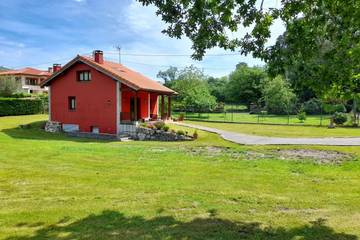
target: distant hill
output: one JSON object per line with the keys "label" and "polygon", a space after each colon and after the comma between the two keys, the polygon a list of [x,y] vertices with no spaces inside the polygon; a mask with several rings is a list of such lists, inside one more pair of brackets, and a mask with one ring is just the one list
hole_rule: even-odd
{"label": "distant hill", "polygon": [[0,71],[4,71],[9,70],[11,69],[1,66],[0,67]]}

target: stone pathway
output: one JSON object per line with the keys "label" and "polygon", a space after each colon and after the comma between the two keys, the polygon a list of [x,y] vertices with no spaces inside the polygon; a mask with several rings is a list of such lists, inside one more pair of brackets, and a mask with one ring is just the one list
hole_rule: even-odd
{"label": "stone pathway", "polygon": [[[174,124],[182,126],[194,128],[205,131],[218,134],[224,139],[235,143],[249,145],[317,145],[340,146],[360,146],[360,137],[354,137],[344,138],[338,137],[316,138],[289,138],[271,137],[251,135],[221,130],[214,128],[207,127],[196,125],[177,122],[171,122]],[[256,127],[256,125],[253,126]]]}

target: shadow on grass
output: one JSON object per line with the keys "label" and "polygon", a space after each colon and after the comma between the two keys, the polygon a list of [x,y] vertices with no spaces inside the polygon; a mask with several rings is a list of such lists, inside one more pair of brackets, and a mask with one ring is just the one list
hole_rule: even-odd
{"label": "shadow on grass", "polygon": [[[39,228],[33,236],[15,236],[7,238],[7,240],[63,239],[61,240],[76,239],[268,239],[272,240],[281,239],[287,240],[292,239],[317,240],[325,239],[328,240],[354,240],[359,239],[354,235],[335,232],[333,229],[325,225],[325,220],[321,219],[299,227],[287,229],[282,227],[276,228],[262,228],[260,223],[256,223],[233,222],[228,220],[215,217],[209,218],[197,218],[189,222],[184,222],[176,220],[170,216],[161,216],[150,219],[146,219],[140,216],[128,217],[121,213],[114,211],[105,211],[98,215],[91,215],[78,221],[71,223],[69,218],[62,219],[56,224]],[[24,224],[20,227],[27,227]]]}
{"label": "shadow on grass", "polygon": [[21,128],[20,124],[18,127],[12,128],[2,129],[1,132],[9,136],[10,137],[18,139],[39,140],[50,140],[80,142],[110,142],[113,140],[101,140],[85,138],[71,137],[63,133],[49,133],[44,131],[43,127],[45,123],[45,121],[37,121],[29,124],[23,125]]}

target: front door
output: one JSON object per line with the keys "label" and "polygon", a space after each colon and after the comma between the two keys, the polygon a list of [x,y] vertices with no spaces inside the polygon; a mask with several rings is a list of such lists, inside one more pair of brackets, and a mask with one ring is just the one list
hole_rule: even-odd
{"label": "front door", "polygon": [[[131,121],[135,121],[135,97],[131,97],[130,100],[130,119]],[[140,114],[141,108],[141,102],[139,96],[137,99],[137,119],[140,119],[141,113]]]}

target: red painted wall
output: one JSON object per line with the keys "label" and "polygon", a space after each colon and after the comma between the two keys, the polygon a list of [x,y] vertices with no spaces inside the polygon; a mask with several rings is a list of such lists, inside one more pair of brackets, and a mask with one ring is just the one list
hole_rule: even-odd
{"label": "red painted wall", "polygon": [[[121,93],[122,103],[121,110],[124,114],[123,120],[129,120],[130,118],[130,101],[131,97],[135,97],[136,95],[135,91],[133,91],[128,87],[126,85],[122,84],[121,89]],[[149,97],[148,92],[142,91],[137,92],[137,94],[139,100],[138,103],[140,107],[138,114],[138,119],[145,119],[149,117],[148,110],[149,112],[149,105],[148,107]],[[157,94],[151,93],[150,94],[150,114],[157,114]]]}
{"label": "red painted wall", "polygon": [[[105,133],[116,134],[116,82],[109,77],[82,63],[78,63],[65,72],[51,83],[51,120],[67,124],[78,124],[81,131],[87,132],[91,131],[91,126],[99,127],[100,133]],[[91,81],[87,82],[81,82],[77,81],[77,72],[83,70],[91,70]],[[68,109],[68,96],[76,96],[76,110],[72,111]]]}

